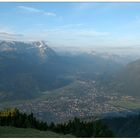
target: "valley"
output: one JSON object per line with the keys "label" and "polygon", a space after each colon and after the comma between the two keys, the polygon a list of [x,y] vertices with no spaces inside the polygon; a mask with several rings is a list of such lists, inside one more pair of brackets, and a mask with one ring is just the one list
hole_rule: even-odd
{"label": "valley", "polygon": [[[139,96],[135,96],[132,94],[127,94],[123,86],[123,82],[125,82],[122,78],[128,77],[127,73],[123,74],[124,71],[127,67],[128,60],[115,55],[113,60],[113,55],[106,54],[107,56],[100,54],[94,52],[94,54],[86,53],[69,54],[69,55],[56,52],[45,44],[45,42],[11,42],[1,41],[0,46],[0,57],[1,55],[0,64],[1,77],[0,82],[0,100],[3,104],[0,104],[0,108],[16,107],[22,111],[30,113],[32,112],[41,120],[58,123],[59,122],[64,122],[75,117],[86,118],[93,116],[93,117],[108,116],[118,112],[118,116],[129,113],[134,113],[139,112],[140,105],[139,103],[140,99]],[[122,58],[122,63],[120,62]],[[127,60],[125,65],[125,60]],[[108,57],[111,56],[111,59]]]}
{"label": "valley", "polygon": [[5,103],[0,105],[0,108],[9,107],[16,107],[25,112],[34,112],[35,115],[41,120],[43,120],[49,122],[53,121],[57,123],[58,122],[64,122],[68,120],[73,118],[74,116],[82,118],[87,118],[92,116],[97,117],[112,112],[126,112],[132,111],[133,113],[133,109],[139,109],[140,105],[139,104],[140,99],[137,99],[132,96],[119,96],[115,93],[109,94],[109,95],[104,92],[104,88],[100,87],[96,87],[95,81],[82,81],[78,80],[73,83],[62,88],[57,89],[49,92],[44,92],[42,96],[39,98],[30,100],[26,100],[17,102],[11,102]]}
{"label": "valley", "polygon": [[43,2],[36,1],[32,2],[1,2],[0,5],[0,85],[0,137],[42,137],[47,138],[51,137],[56,138],[62,137],[91,138],[105,138],[140,137],[140,38],[140,3],[138,2],[75,2]]}

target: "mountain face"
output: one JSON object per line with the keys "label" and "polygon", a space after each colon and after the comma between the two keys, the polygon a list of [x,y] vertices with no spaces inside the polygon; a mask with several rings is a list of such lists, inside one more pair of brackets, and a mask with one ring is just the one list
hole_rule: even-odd
{"label": "mountain face", "polygon": [[0,100],[3,101],[15,100],[35,98],[41,96],[44,91],[48,91],[63,87],[71,83],[76,79],[83,79],[92,80],[96,77],[100,75],[109,75],[113,73],[118,71],[122,66],[115,61],[107,59],[97,55],[83,53],[75,55],[61,55],[55,52],[52,48],[48,47],[46,43],[42,41],[30,42],[5,41],[4,41],[0,41],[0,96]]}
{"label": "mountain face", "polygon": [[[52,77],[47,81],[51,81],[54,77],[56,75],[52,76],[52,75],[50,67],[53,67],[54,64],[51,64],[56,61],[55,58],[57,58],[57,54],[43,42],[28,42],[30,43],[19,42],[11,41],[13,42],[1,41],[0,44],[0,90],[1,100],[7,100],[12,98],[15,99],[28,98],[36,96],[39,92],[42,85],[42,90],[44,85],[44,84],[41,83],[45,83],[47,78],[45,77]],[[12,95],[16,93],[16,96]],[[44,86],[47,87],[47,84]]]}
{"label": "mountain face", "polygon": [[136,61],[129,63],[118,75],[117,81],[117,85],[120,85],[118,86],[117,87],[119,91],[121,93],[119,94],[128,95],[140,97],[140,60],[136,60]]}
{"label": "mountain face", "polygon": [[46,43],[42,41],[30,42],[26,43],[28,42],[22,42],[10,41],[12,42],[8,41],[10,42],[4,41],[0,41],[0,53],[5,53],[18,54],[22,55],[23,53],[24,55],[27,54],[25,55],[35,56],[39,58],[40,56],[40,59],[44,59],[54,56],[52,55],[56,55],[54,51],[45,44]]}

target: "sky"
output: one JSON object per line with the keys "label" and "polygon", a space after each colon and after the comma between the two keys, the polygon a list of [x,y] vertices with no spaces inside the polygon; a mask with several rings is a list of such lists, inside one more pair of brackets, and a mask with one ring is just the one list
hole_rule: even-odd
{"label": "sky", "polygon": [[109,46],[114,47],[131,46],[140,45],[140,3],[95,3],[61,3],[63,2],[57,3],[34,3],[17,2],[13,3],[0,3],[0,40],[4,39],[9,40],[18,40],[18,41],[22,40],[26,41],[41,40],[47,41],[49,45],[57,47],[92,47]]}

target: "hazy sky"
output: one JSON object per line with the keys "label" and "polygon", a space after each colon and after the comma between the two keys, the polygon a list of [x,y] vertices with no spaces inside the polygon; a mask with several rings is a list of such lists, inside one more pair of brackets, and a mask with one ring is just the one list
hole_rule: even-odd
{"label": "hazy sky", "polygon": [[50,45],[57,46],[80,46],[84,47],[89,46],[123,46],[140,45],[140,3],[0,3],[0,39],[25,40],[46,40]]}

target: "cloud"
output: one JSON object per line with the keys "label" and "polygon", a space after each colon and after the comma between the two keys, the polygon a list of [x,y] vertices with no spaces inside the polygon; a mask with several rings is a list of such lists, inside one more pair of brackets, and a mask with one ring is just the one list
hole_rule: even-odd
{"label": "cloud", "polygon": [[66,36],[70,35],[72,38],[72,36],[85,37],[97,37],[110,36],[110,33],[109,32],[97,31],[92,28],[85,28],[83,24],[79,23],[75,24],[68,24],[60,26],[58,26],[52,29],[45,29],[44,31],[50,34],[66,34]]}
{"label": "cloud", "polygon": [[68,24],[56,27],[58,29],[68,29],[71,28],[69,29],[73,28],[71,29],[76,28],[83,26],[83,24],[82,23],[79,23],[75,24]]}
{"label": "cloud", "polygon": [[84,25],[80,23],[75,23],[77,24],[68,24],[55,27],[51,28],[39,28],[39,29],[34,27],[29,30],[27,30],[21,34],[20,34],[17,32],[13,32],[1,31],[0,34],[0,39],[5,40],[25,41],[31,41],[40,40],[44,40],[49,42],[49,45],[61,46],[62,45],[67,46],[71,45],[72,46],[82,46],[98,44],[104,44],[105,42],[105,40],[109,40],[110,34],[109,32],[103,31],[96,31],[95,29],[91,28],[86,28],[85,25]]}
{"label": "cloud", "polygon": [[43,29],[39,31],[34,34],[28,32],[27,34],[31,36],[31,37],[35,39],[40,38],[41,40],[45,40],[49,41],[49,43],[54,45],[57,46],[76,46],[80,46],[95,45],[104,45],[106,41],[107,42],[109,41],[111,34],[109,32],[101,31],[97,31],[91,28],[84,28],[81,24],[81,27],[80,24],[73,25],[75,24],[69,24],[67,25],[59,26],[55,28],[45,29]]}
{"label": "cloud", "polygon": [[44,12],[45,15],[50,16],[56,16],[56,14],[51,12]]}
{"label": "cloud", "polygon": [[[116,10],[120,10],[120,9],[124,10],[125,6],[123,4],[119,3],[100,3],[96,2],[96,3],[89,2],[87,3],[78,3],[78,4],[73,6],[74,10],[77,12],[84,12],[89,10],[90,12],[90,10],[95,14],[102,14],[107,12],[111,12]],[[127,5],[126,3],[125,5]]]}
{"label": "cloud", "polygon": [[28,41],[29,40],[28,37],[24,36],[26,35],[13,33],[4,32],[0,32],[0,38],[1,40],[5,40],[18,41]]}
{"label": "cloud", "polygon": [[82,30],[79,32],[77,32],[77,36],[78,35],[82,37],[103,37],[108,36],[111,34],[108,32],[100,32],[92,30]]}
{"label": "cloud", "polygon": [[34,13],[38,13],[42,12],[42,11],[36,8],[24,6],[18,6],[19,9],[23,10]]}
{"label": "cloud", "polygon": [[20,34],[16,34],[12,33],[14,34],[5,32],[0,32],[1,37],[2,35],[5,36],[10,36],[14,37],[17,36],[15,37],[19,36],[17,37],[22,36],[24,35]]}
{"label": "cloud", "polygon": [[92,4],[94,3],[79,3],[78,6],[77,4],[75,8],[78,10],[87,10],[93,8],[91,9],[96,8],[101,4],[97,3]]}
{"label": "cloud", "polygon": [[47,12],[43,10],[32,7],[24,6],[17,6],[18,9],[23,10],[30,13],[35,13],[42,14],[48,16],[52,16],[52,17],[56,16],[56,13],[51,12]]}

